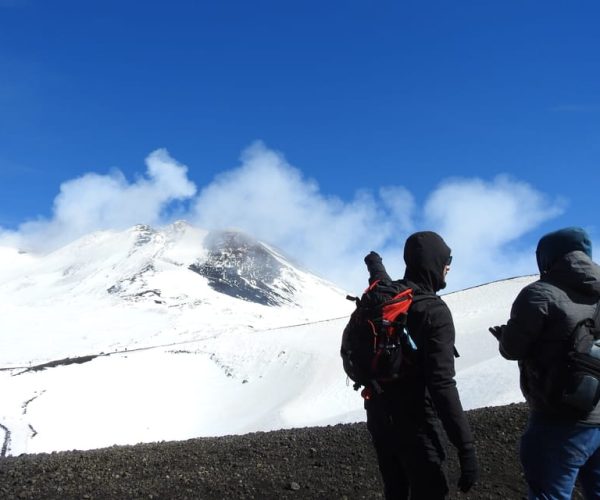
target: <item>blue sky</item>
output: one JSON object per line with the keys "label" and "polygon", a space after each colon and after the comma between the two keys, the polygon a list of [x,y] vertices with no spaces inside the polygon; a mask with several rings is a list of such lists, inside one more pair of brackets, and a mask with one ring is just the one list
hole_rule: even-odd
{"label": "blue sky", "polygon": [[597,201],[600,155],[600,6],[597,2],[507,1],[226,1],[82,1],[0,0],[0,242],[45,252],[91,230],[126,227],[135,221],[160,225],[182,217],[207,227],[235,226],[279,246],[320,273],[346,286],[354,285],[363,253],[375,247],[396,264],[404,238],[414,229],[435,229],[443,234],[461,259],[455,261],[456,287],[535,270],[532,249],[543,232],[567,225],[583,225],[598,242]]}

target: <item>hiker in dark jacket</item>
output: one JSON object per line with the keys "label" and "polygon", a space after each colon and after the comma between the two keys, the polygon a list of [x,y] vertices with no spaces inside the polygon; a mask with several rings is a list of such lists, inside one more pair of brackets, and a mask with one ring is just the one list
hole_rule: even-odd
{"label": "hiker in dark jacket", "polygon": [[[373,393],[365,402],[368,429],[372,437],[385,489],[385,499],[437,500],[446,498],[449,491],[446,477],[442,467],[445,455],[439,424],[439,419],[451,443],[457,448],[461,469],[458,485],[462,491],[467,492],[478,479],[478,467],[472,434],[462,407],[454,378],[455,334],[452,316],[446,304],[436,293],[446,286],[445,277],[451,263],[451,251],[440,236],[432,232],[418,232],[408,237],[404,250],[406,269],[404,281],[414,291],[415,299],[408,313],[407,330],[417,346],[417,365],[398,381],[382,383],[383,393]],[[391,280],[378,254],[371,252],[365,259],[370,272],[370,283],[378,279]],[[420,295],[427,295],[422,301],[415,298]]]}
{"label": "hiker in dark jacket", "polygon": [[577,414],[561,405],[553,397],[553,388],[560,387],[561,378],[565,377],[561,362],[568,348],[568,339],[576,324],[585,318],[592,317],[600,297],[600,267],[591,260],[591,243],[584,229],[571,227],[547,234],[539,240],[536,255],[541,278],[525,287],[514,301],[507,325],[489,328],[499,341],[500,352],[506,359],[519,361],[521,388],[530,408],[530,416],[527,428],[521,438],[520,457],[528,485],[530,499],[570,499],[577,476],[588,499],[600,499],[600,405],[587,414]]}

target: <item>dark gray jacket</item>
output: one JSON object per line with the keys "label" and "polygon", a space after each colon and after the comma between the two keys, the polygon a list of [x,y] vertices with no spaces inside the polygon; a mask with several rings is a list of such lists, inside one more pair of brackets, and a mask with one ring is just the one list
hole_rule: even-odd
{"label": "dark gray jacket", "polygon": [[[561,412],[549,400],[548,395],[560,375],[558,367],[565,351],[567,339],[579,321],[593,315],[597,303],[600,299],[600,268],[585,252],[577,250],[565,254],[552,263],[551,267],[543,272],[540,279],[524,288],[513,303],[509,322],[503,327],[500,342],[500,352],[507,359],[519,361],[521,389],[532,411],[546,417],[564,420],[574,420],[573,416]],[[592,425],[600,425],[600,404],[587,416],[575,418],[577,422]]]}

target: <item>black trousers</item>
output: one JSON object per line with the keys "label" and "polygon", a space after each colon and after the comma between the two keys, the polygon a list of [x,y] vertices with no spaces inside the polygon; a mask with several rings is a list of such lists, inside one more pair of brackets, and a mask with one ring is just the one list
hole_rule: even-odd
{"label": "black trousers", "polygon": [[442,465],[446,456],[441,439],[439,423],[433,413],[420,409],[408,408],[399,401],[388,398],[377,397],[364,402],[367,413],[367,426],[372,438],[385,491],[385,500],[441,500],[446,499],[449,491],[446,477]]}

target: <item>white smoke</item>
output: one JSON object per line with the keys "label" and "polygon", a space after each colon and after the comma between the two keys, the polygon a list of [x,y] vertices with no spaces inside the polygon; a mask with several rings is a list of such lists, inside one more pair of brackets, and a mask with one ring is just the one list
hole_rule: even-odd
{"label": "white smoke", "polygon": [[63,183],[55,200],[52,218],[23,223],[16,231],[0,231],[0,244],[41,251],[51,250],[91,231],[108,228],[121,229],[140,223],[161,226],[181,217],[205,229],[238,229],[282,249],[306,267],[354,292],[359,292],[366,283],[366,275],[362,259],[371,249],[381,253],[391,275],[400,278],[403,272],[402,249],[405,239],[412,231],[425,229],[438,231],[452,248],[455,258],[448,285],[451,289],[480,284],[486,281],[536,272],[533,248],[523,248],[519,241],[542,223],[564,211],[563,201],[549,199],[530,185],[502,176],[490,181],[479,179],[454,179],[445,181],[433,190],[422,207],[418,207],[407,186],[384,186],[376,192],[359,190],[350,201],[321,192],[316,180],[305,177],[301,171],[288,163],[282,154],[256,143],[242,153],[240,165],[219,175],[208,185],[199,190],[188,177],[187,167],[178,163],[164,150],[154,151],[146,160],[147,170],[144,176],[130,183],[118,170],[107,176],[90,173]]}

